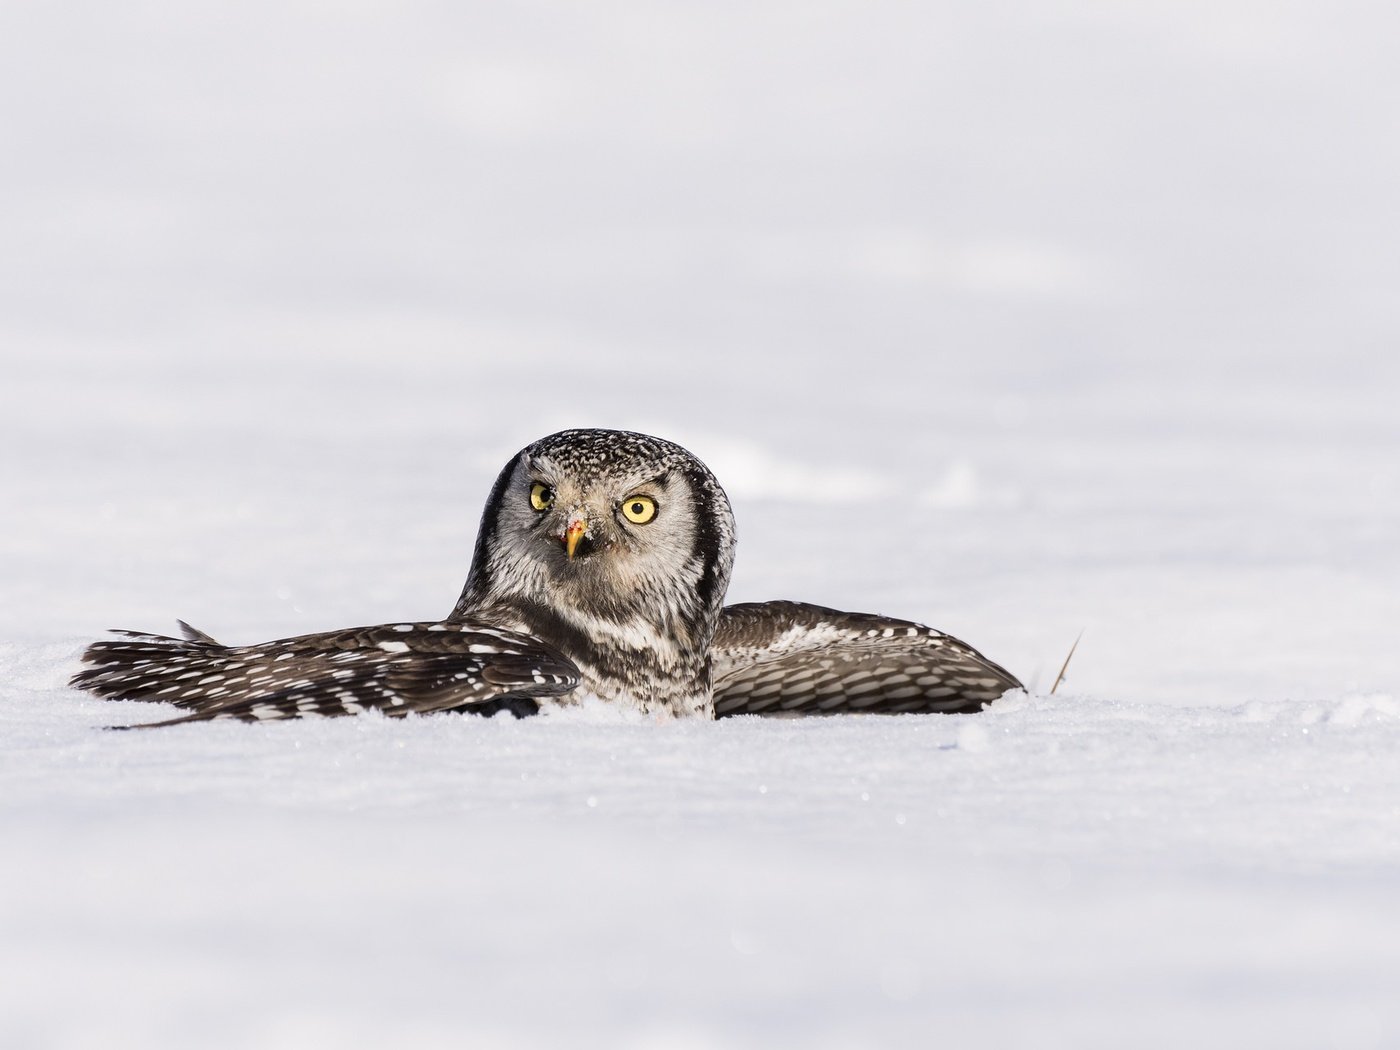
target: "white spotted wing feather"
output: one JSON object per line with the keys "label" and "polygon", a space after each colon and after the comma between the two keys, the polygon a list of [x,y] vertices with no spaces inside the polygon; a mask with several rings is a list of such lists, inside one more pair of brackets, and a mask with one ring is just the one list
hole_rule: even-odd
{"label": "white spotted wing feather", "polygon": [[567,693],[579,683],[577,667],[557,651],[527,636],[468,621],[448,623],[401,623],[314,634],[248,646],[225,646],[183,624],[185,639],[132,632],[90,645],[83,658],[90,666],[74,677],[73,684],[109,699],[167,702],[190,712],[157,725],[214,719],[275,720],[310,715],[347,715],[375,709],[392,716],[463,708],[487,713],[500,709],[532,714],[535,699]]}

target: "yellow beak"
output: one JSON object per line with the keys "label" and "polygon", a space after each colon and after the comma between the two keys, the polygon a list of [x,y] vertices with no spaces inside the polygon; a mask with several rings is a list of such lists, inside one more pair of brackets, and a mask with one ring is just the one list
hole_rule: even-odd
{"label": "yellow beak", "polygon": [[570,560],[574,557],[576,549],[587,531],[587,521],[574,519],[570,521],[564,533],[564,543],[567,556]]}

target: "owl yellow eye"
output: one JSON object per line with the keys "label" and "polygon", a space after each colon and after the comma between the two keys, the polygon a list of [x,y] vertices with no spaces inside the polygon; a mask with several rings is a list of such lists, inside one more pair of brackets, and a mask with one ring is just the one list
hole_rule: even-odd
{"label": "owl yellow eye", "polygon": [[551,486],[537,482],[531,486],[530,497],[531,505],[537,511],[545,511],[553,505],[555,498],[555,493]]}
{"label": "owl yellow eye", "polygon": [[640,495],[635,495],[625,499],[621,505],[622,513],[627,520],[635,524],[645,524],[651,521],[655,516],[657,509],[655,501],[649,497]]}

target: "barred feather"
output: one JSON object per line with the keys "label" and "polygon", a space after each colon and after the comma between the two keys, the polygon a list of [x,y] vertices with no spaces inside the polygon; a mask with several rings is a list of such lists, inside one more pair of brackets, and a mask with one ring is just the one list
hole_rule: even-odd
{"label": "barred feather", "polygon": [[724,611],[712,650],[716,717],[741,714],[829,714],[849,712],[975,712],[1011,689],[1023,688],[1014,676],[956,638],[919,624],[869,614],[849,613],[802,603],[779,601],[728,606]]}

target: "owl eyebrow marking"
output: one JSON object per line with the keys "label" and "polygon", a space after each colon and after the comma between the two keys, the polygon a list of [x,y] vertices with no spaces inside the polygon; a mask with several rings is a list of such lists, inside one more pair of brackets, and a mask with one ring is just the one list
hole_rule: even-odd
{"label": "owl eyebrow marking", "polygon": [[[651,496],[652,491],[668,488],[674,472],[667,471],[649,480],[643,481],[629,487],[629,497],[641,494]],[[621,506],[627,499],[617,500],[617,506]],[[658,508],[661,502],[658,500]]]}

